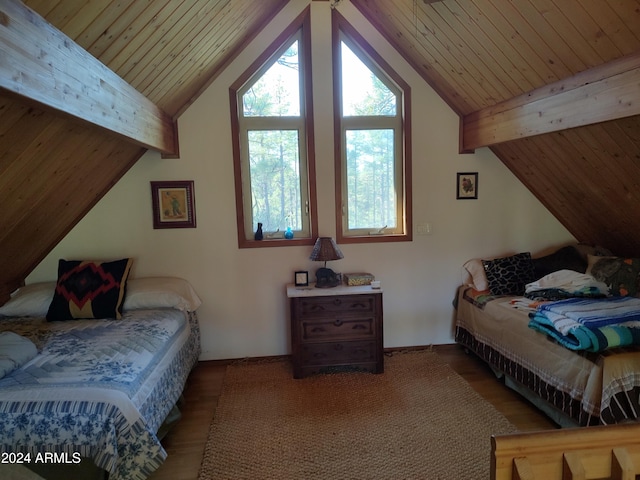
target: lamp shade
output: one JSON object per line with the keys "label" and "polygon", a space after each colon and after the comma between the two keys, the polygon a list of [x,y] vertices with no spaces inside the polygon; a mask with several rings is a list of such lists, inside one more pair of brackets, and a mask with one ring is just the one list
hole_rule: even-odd
{"label": "lamp shade", "polygon": [[314,261],[330,261],[344,258],[343,254],[332,237],[318,237],[309,258]]}

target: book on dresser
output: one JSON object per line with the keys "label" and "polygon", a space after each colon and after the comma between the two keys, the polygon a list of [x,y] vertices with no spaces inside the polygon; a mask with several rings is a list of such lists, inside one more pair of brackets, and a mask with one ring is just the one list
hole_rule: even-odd
{"label": "book on dresser", "polygon": [[333,288],[319,289],[311,285],[307,287],[287,285],[287,294],[290,305],[291,337],[291,355],[294,378],[302,378],[311,374],[347,370],[359,370],[377,373],[384,373],[383,338],[383,321],[382,288],[375,289],[368,285],[360,286],[351,286],[341,285]]}

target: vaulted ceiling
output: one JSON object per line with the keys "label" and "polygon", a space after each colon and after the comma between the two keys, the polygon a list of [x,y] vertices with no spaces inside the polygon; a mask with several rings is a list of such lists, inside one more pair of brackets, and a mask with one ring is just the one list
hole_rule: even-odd
{"label": "vaulted ceiling", "polygon": [[[475,119],[495,116],[518,104],[527,116],[515,118],[511,125],[500,123],[485,137],[498,136],[519,124],[505,142],[492,145],[491,149],[505,164],[579,241],[604,246],[619,254],[640,255],[640,102],[640,0],[351,0],[465,121],[465,126],[473,127]],[[602,122],[574,128],[581,123],[575,119],[586,115]],[[604,122],[597,116],[606,110],[619,119]],[[615,81],[622,75],[630,76],[624,87]],[[475,131],[463,130],[463,137],[473,138]],[[550,131],[550,126],[560,130],[533,136],[528,134]],[[490,140],[475,145],[491,145]],[[628,106],[636,113],[631,117]]]}
{"label": "vaulted ceiling", "polygon": [[[178,154],[173,121],[289,0],[105,0],[97,3],[61,0],[0,0],[0,230],[0,297],[15,288],[149,147],[174,156]],[[461,117],[461,150],[489,147],[579,241],[606,246],[617,253],[640,255],[640,115],[640,0],[349,0],[384,36]],[[124,80],[121,84],[98,66],[91,71],[91,57],[77,54],[66,36]],[[87,78],[76,78],[65,65],[79,57]],[[46,85],[46,78],[53,70],[65,80]],[[74,81],[85,95],[75,95]],[[25,28],[35,29],[27,36]]]}

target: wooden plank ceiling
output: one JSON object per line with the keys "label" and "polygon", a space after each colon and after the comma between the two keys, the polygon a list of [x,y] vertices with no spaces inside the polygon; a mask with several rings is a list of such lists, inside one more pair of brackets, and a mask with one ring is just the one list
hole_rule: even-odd
{"label": "wooden plank ceiling", "polygon": [[[340,0],[350,1],[371,21],[462,118],[522,95],[640,52],[640,0]],[[288,0],[108,0],[93,2],[62,0],[27,0],[23,3],[64,33],[173,118],[177,118],[258,31],[286,4]],[[138,145],[35,104],[4,95],[0,97],[0,247],[3,254],[0,296],[15,287],[145,151]],[[640,254],[640,234],[634,224],[640,217],[640,120],[638,115],[602,123],[509,141],[490,148],[580,241],[602,245],[622,254]]]}
{"label": "wooden plank ceiling", "polygon": [[[557,82],[564,89],[562,81],[622,58],[640,54],[640,0],[445,0],[438,2],[419,0],[352,0],[353,4],[376,26],[462,118]],[[606,246],[617,253],[640,256],[640,230],[636,227],[640,216],[640,117],[636,116],[507,142],[490,148],[579,241]],[[635,83],[631,83],[636,109],[640,101],[639,69],[635,68]]]}
{"label": "wooden plank ceiling", "polygon": [[[30,0],[23,3],[108,67],[170,116],[176,118],[215,77],[242,47],[286,4],[288,0],[148,0],[122,0],[91,2],[61,0]],[[0,201],[4,206],[0,211],[0,249],[3,253],[0,275],[0,301],[23,281],[26,276],[137,160],[146,150],[119,137],[44,108],[38,103],[26,103],[12,96],[0,96]],[[0,29],[8,18],[0,14]]]}

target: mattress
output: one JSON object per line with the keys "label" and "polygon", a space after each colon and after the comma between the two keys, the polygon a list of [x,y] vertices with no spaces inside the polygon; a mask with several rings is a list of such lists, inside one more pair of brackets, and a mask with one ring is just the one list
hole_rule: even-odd
{"label": "mattress", "polygon": [[529,328],[528,310],[515,308],[511,302],[516,298],[507,296],[493,297],[482,295],[468,287],[462,287],[458,290],[455,337],[457,342],[469,348],[492,366],[529,391],[576,424],[580,426],[617,423],[640,416],[638,397],[640,390],[640,351],[635,347],[622,348],[598,353],[577,352],[567,349],[543,334]]}
{"label": "mattress", "polygon": [[188,374],[196,363],[200,352],[200,340],[198,322],[195,313],[166,308],[151,310],[134,310],[126,312],[121,320],[77,320],[49,322],[42,318],[1,319],[0,330],[14,331],[33,341],[40,351],[36,357],[0,380],[0,453],[18,463],[51,461],[73,463],[87,457],[108,472],[110,479],[144,479],[160,466],[167,455],[155,434],[182,393]]}

